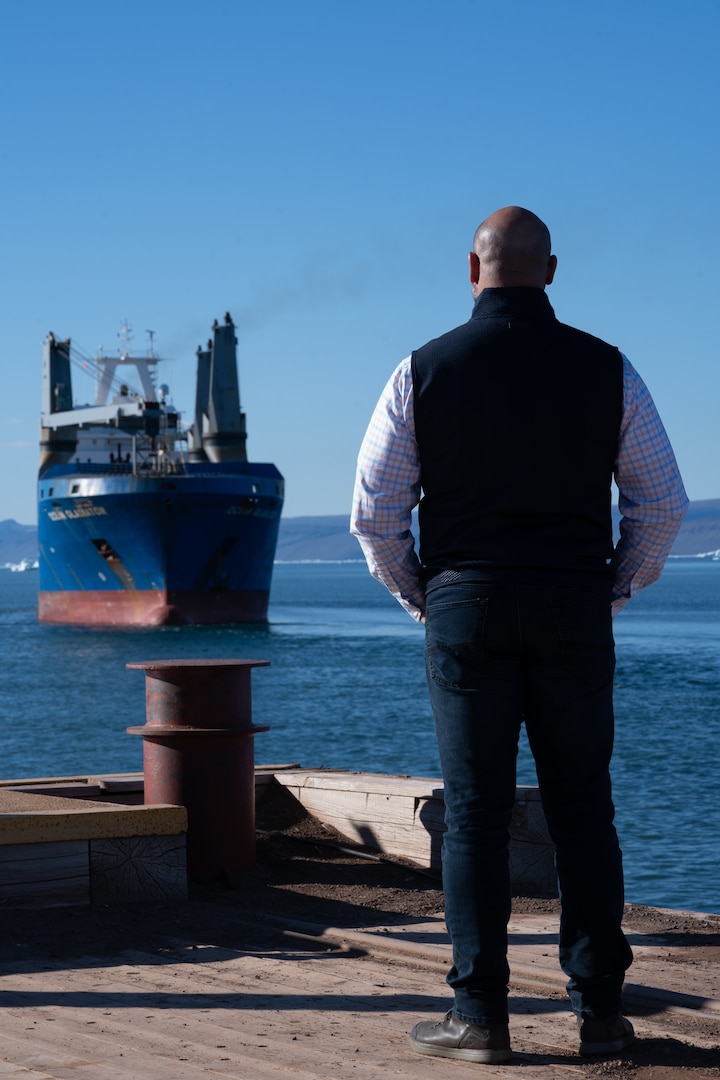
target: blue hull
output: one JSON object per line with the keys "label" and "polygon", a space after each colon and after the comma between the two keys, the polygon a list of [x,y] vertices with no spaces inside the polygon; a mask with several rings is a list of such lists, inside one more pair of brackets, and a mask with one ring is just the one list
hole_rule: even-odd
{"label": "blue hull", "polygon": [[187,464],[176,473],[148,476],[134,475],[122,465],[52,465],[39,482],[39,616],[42,621],[99,625],[149,625],[265,621],[283,497],[283,479],[274,465],[245,463]]}

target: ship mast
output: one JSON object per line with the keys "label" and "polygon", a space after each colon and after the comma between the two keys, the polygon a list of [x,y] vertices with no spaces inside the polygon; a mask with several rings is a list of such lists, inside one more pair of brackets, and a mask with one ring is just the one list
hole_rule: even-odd
{"label": "ship mast", "polygon": [[120,343],[119,355],[114,358],[105,357],[101,351],[95,359],[101,373],[96,384],[95,406],[103,406],[107,404],[112,388],[117,376],[117,368],[124,365],[134,367],[140,379],[142,390],[142,396],[145,401],[156,401],[155,378],[155,369],[160,360],[154,353],[154,331],[147,331],[150,339],[147,357],[134,356],[131,349],[132,329],[127,320],[123,320],[118,336]]}

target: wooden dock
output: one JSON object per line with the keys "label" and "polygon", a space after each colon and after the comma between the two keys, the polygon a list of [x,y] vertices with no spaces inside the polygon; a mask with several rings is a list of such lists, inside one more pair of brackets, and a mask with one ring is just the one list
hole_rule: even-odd
{"label": "wooden dock", "polygon": [[[412,1052],[406,1034],[418,1019],[439,1018],[450,1005],[444,979],[451,958],[441,907],[420,915],[402,915],[405,889],[409,899],[428,882],[405,861],[384,884],[391,862],[303,841],[309,853],[298,861],[287,834],[274,827],[256,866],[231,891],[191,888],[189,898],[63,906],[31,909],[6,903],[0,923],[0,1080],[208,1080],[209,1076],[245,1080],[389,1080],[410,1075],[416,1080],[504,1076],[525,1080],[604,1077],[616,1080],[707,1080],[720,1078],[720,917],[628,908],[626,929],[636,957],[626,988],[626,1001],[640,1040],[625,1059],[590,1064],[578,1057],[576,1033],[556,958],[557,914],[555,901],[519,902],[510,926],[512,1064],[484,1066],[423,1057]],[[348,866],[377,889],[377,903],[351,904],[336,882],[347,881]],[[430,896],[440,896],[434,879],[427,886]]]}
{"label": "wooden dock", "polygon": [[[238,908],[220,928],[213,914],[212,929],[202,932],[202,912],[190,903],[192,918],[163,911],[147,913],[157,931],[152,945],[135,946],[131,936],[108,956],[83,947],[82,916],[78,917],[74,939],[50,955],[37,955],[26,935],[11,943],[4,936],[0,965],[0,1077],[28,1080],[83,1078],[92,1080],[206,1080],[210,1076],[251,1080],[334,1080],[346,1076],[378,1080],[411,1075],[417,1080],[454,1076],[497,1077],[499,1067],[447,1062],[415,1055],[406,1036],[417,1019],[439,1017],[449,1004],[442,980],[450,957],[442,917],[385,926],[369,916],[370,925],[334,929]],[[629,931],[637,957],[627,997],[640,1042],[625,1062],[604,1063],[602,1074],[578,1057],[574,1024],[554,961],[556,924],[545,916],[517,916],[511,922],[511,1031],[515,1060],[500,1072],[526,1080],[558,1080],[594,1076],[697,1080],[720,1076],[720,958],[693,959],[691,947],[673,948]]]}

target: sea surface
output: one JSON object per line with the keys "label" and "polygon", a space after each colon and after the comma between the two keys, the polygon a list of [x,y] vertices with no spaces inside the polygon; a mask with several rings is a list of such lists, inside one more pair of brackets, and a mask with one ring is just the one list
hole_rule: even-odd
{"label": "sea surface", "polygon": [[[423,667],[423,632],[358,563],[276,564],[269,626],[111,630],[41,625],[36,620],[37,573],[0,570],[0,715],[3,733],[1,777],[20,778],[142,771],[142,738],[126,733],[126,727],[145,723],[145,673],[126,669],[127,662],[175,658],[253,658],[269,660],[272,666],[253,670],[253,720],[271,729],[254,737],[257,764],[286,764],[439,777],[439,769]],[[661,580],[634,600],[617,619],[616,740],[613,774],[618,829],[624,853],[627,899],[635,904],[720,913],[720,560],[671,559]],[[518,783],[536,784],[535,770],[523,735],[518,764]]]}

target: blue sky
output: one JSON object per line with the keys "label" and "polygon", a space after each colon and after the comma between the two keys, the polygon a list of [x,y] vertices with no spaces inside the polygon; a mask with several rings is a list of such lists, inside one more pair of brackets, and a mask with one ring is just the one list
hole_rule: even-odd
{"label": "blue sky", "polygon": [[0,0],[0,163],[3,356],[0,366],[0,517],[34,523],[42,341],[50,329],[91,351],[114,352],[122,319],[130,321],[140,350],[151,327],[175,405],[191,419],[196,347],[206,341],[211,323],[229,309],[238,327],[241,390],[251,460],[274,462],[287,478],[286,515],[347,513],[357,450],[375,401],[395,364],[424,341],[467,319],[472,305],[465,260],[476,224],[501,205],[524,204],[548,222],[560,268],[548,294],[559,317],[617,344],[629,355],[651,389],[672,439],[691,499],[720,498],[717,449],[720,388],[716,302],[720,179],[718,139],[720,0],[579,3],[562,0],[367,0],[355,6],[336,0],[63,0]]}

